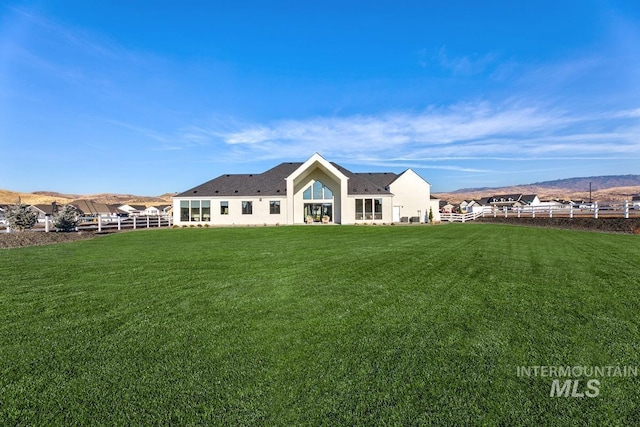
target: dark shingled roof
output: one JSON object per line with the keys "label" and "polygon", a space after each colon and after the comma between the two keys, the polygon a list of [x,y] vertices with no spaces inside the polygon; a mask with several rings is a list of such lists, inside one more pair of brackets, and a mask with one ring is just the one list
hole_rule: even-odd
{"label": "dark shingled roof", "polygon": [[[286,196],[286,183],[285,179],[304,163],[298,162],[287,162],[279,165],[260,174],[225,174],[179,194],[175,197],[224,196]],[[388,185],[399,176],[393,173],[360,173],[356,174],[334,163],[330,163],[342,173],[349,178],[348,185],[348,194],[361,194],[365,195],[380,194],[389,194]]]}

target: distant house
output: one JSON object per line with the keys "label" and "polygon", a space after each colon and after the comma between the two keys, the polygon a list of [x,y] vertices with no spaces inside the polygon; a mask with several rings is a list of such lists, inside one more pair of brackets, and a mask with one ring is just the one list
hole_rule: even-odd
{"label": "distant house", "polygon": [[163,205],[159,205],[146,207],[144,211],[143,210],[143,215],[150,216],[156,216],[167,215],[168,212],[172,206],[173,205],[169,205],[165,204]]}
{"label": "distant house", "polygon": [[38,214],[38,222],[44,223],[47,217],[50,217],[57,213],[58,209],[56,202],[49,204],[40,204],[30,205],[29,208],[32,211]]}
{"label": "distant house", "polygon": [[485,211],[485,206],[490,208],[490,206],[485,200],[483,203],[483,199],[478,199],[480,200],[469,200],[466,206],[466,212],[469,213],[479,213],[483,212],[484,209]]}
{"label": "distant house", "polygon": [[439,204],[439,211],[442,213],[451,213],[456,211],[455,206],[447,201],[440,201]]}
{"label": "distant house", "polygon": [[118,209],[124,212],[130,216],[142,216],[147,208],[145,205],[135,205],[123,204],[118,207]]}
{"label": "distant house", "polygon": [[640,209],[640,195],[635,195],[632,197],[631,204],[633,207],[634,208]]}
{"label": "distant house", "polygon": [[528,206],[536,206],[540,204],[540,201],[537,195],[509,194],[504,195],[495,195],[487,198],[487,202],[491,207],[498,208],[514,208]]}
{"label": "distant house", "polygon": [[376,173],[354,173],[335,163],[328,161],[317,153],[304,162],[290,162],[282,163],[262,173],[256,174],[224,174],[177,195],[173,200],[173,216],[175,225],[204,224],[283,224],[328,223],[345,224],[425,221],[432,209],[434,221],[439,221],[438,199],[431,199],[430,184],[410,168],[399,174],[390,172]]}
{"label": "distant house", "polygon": [[90,200],[81,199],[70,202],[69,204],[73,206],[80,212],[82,216],[89,217],[99,218],[104,219],[108,219],[112,217],[112,208],[104,203],[97,202]]}

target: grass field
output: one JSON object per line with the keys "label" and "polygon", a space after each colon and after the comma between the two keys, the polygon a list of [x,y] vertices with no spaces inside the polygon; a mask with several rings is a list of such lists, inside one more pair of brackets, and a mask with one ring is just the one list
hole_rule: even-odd
{"label": "grass field", "polygon": [[[640,377],[601,377],[597,397],[549,397],[553,378],[517,376],[518,366],[640,366],[639,291],[640,236],[608,234],[484,224],[453,224],[440,226],[386,227],[321,226],[155,230],[122,233],[74,243],[0,251],[0,425],[506,425],[634,425],[640,421]],[[580,392],[589,378],[580,377]]]}

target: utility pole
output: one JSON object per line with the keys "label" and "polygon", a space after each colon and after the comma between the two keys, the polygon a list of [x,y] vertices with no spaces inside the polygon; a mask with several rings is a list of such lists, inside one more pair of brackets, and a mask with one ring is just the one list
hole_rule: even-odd
{"label": "utility pole", "polygon": [[589,202],[591,206],[592,203],[592,182],[590,182],[589,185]]}

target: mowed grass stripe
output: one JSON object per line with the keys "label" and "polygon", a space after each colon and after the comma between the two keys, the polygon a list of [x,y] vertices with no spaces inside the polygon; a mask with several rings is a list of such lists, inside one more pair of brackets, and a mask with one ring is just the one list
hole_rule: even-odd
{"label": "mowed grass stripe", "polygon": [[640,396],[635,378],[604,378],[597,399],[550,398],[550,378],[517,378],[515,367],[537,365],[639,365],[637,262],[640,250],[638,237],[484,224],[462,224],[433,227],[286,227],[154,230],[119,234],[75,243],[0,251],[0,355],[2,362],[0,421],[4,424],[235,424],[247,425],[442,424],[538,424],[569,425],[578,421],[626,425],[640,416],[634,404]]}

